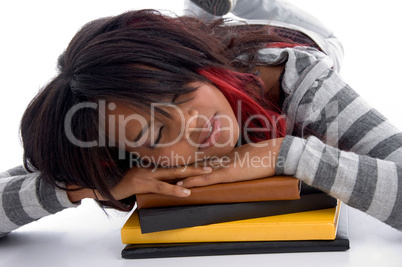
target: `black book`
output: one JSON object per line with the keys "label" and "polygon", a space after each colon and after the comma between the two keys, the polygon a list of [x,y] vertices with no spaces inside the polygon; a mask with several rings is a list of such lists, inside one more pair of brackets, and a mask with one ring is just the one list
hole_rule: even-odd
{"label": "black book", "polygon": [[181,243],[159,244],[134,244],[126,245],[121,254],[123,258],[130,259],[160,258],[173,257],[203,256],[224,255],[256,254],[279,253],[314,252],[346,251],[350,248],[348,229],[348,218],[347,207],[343,206],[340,212],[336,237],[334,240],[325,240],[283,241],[269,241],[247,242],[228,242],[206,243]]}
{"label": "black book", "polygon": [[142,233],[147,233],[197,226],[239,220],[278,215],[315,210],[331,208],[337,206],[337,200],[326,194],[321,192],[301,195],[299,200],[294,200],[267,201],[259,202],[236,203],[222,204],[215,204],[171,207],[149,208],[139,209],[139,215],[141,230]]}

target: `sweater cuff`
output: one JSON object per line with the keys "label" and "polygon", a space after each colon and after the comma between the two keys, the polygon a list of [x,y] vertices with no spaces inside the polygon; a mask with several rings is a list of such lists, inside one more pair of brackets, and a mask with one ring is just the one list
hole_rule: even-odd
{"label": "sweater cuff", "polygon": [[[71,202],[68,197],[66,190],[60,189],[50,184],[43,179],[37,179],[36,184],[37,182],[37,187],[36,191],[38,199],[41,205],[48,213],[53,214],[58,212],[66,208],[72,207],[76,207],[77,205]],[[64,187],[64,183],[58,183],[59,186]]]}
{"label": "sweater cuff", "polygon": [[65,208],[75,207],[79,206],[80,203],[72,203],[68,197],[67,191],[57,188],[56,187],[55,192],[56,196],[61,206]]}
{"label": "sweater cuff", "polygon": [[280,151],[278,157],[276,167],[276,175],[287,175],[294,176],[296,172],[301,156],[304,150],[306,144],[306,140],[298,137],[287,135],[284,139],[282,143]]}

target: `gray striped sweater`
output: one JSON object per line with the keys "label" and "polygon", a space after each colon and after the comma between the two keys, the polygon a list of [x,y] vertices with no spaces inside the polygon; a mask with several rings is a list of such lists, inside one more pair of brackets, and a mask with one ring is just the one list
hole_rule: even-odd
{"label": "gray striped sweater", "polygon": [[[266,48],[259,52],[259,64],[266,65],[286,64],[282,87],[287,95],[283,110],[287,123],[287,135],[283,141],[276,168],[276,173],[295,176],[308,184],[318,188],[341,200],[351,206],[361,210],[402,231],[402,184],[399,179],[402,175],[402,134],[379,113],[362,100],[339,76],[332,68],[332,60],[320,52],[311,48]],[[39,173],[27,174],[21,167],[0,174],[0,234],[3,235],[19,227],[32,221],[75,205],[70,202],[65,192],[54,188],[41,179]]]}
{"label": "gray striped sweater", "polygon": [[56,213],[66,208],[77,206],[70,202],[65,191],[53,187],[40,177],[40,173],[27,173],[23,167],[19,166],[2,173],[0,173],[0,237],[21,226],[48,215]]}
{"label": "gray striped sweater", "polygon": [[318,188],[339,199],[351,206],[365,212],[397,229],[402,231],[402,133],[388,122],[386,118],[368,104],[342,80],[337,72],[331,69],[332,61],[326,56],[309,48],[298,48],[294,49],[265,49],[260,52],[260,61],[269,64],[276,64],[286,62],[286,71],[283,79],[282,88],[288,96],[285,101],[283,111],[286,116],[287,135],[282,145],[276,167],[276,175],[291,175],[314,187]]}

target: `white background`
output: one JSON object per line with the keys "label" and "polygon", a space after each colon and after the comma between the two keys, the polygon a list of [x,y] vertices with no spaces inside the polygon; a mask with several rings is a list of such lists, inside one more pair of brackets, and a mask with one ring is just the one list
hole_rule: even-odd
{"label": "white background", "polygon": [[[40,88],[46,84],[56,73],[56,61],[59,54],[63,51],[74,34],[85,23],[99,17],[118,14],[130,9],[149,8],[167,9],[181,14],[183,1],[153,0],[140,1],[136,0],[104,1],[83,0],[59,1],[27,1],[3,1],[0,5],[0,93],[0,171],[5,170],[21,163],[22,151],[18,135],[19,121],[26,106]],[[361,95],[394,123],[398,128],[402,128],[402,106],[400,98],[402,89],[400,67],[402,60],[400,27],[402,23],[402,15],[399,1],[392,0],[374,1],[342,0],[334,1],[305,0],[301,1],[290,1],[321,19],[343,42],[345,50],[345,60],[341,73],[345,80]],[[96,261],[96,265],[129,266],[156,266],[160,264],[167,266],[175,266],[194,265],[194,259],[176,259],[137,261],[125,261],[120,259],[119,254],[122,246],[119,240],[119,229],[127,216],[117,213],[112,213],[109,219],[90,202],[86,202],[83,207],[67,210],[24,227],[5,240],[0,240],[1,266],[35,266],[39,264],[53,266],[92,266]],[[346,253],[289,255],[264,255],[229,257],[206,257],[196,260],[199,266],[226,266],[227,261],[233,266],[243,266],[251,263],[259,265],[288,266],[300,265],[300,259],[305,260],[311,259],[309,266],[380,266],[401,266],[401,254],[402,234],[359,212],[353,211],[351,215],[351,231],[352,249]],[[64,244],[58,251],[57,244]]]}

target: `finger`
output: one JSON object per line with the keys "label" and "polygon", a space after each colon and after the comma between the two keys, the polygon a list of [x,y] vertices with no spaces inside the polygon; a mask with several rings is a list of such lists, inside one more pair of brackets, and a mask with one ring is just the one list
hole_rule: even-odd
{"label": "finger", "polygon": [[194,187],[198,187],[210,185],[220,183],[224,183],[226,182],[219,173],[220,172],[216,171],[211,173],[195,176],[189,177],[183,180],[178,182],[176,185],[188,188]]}
{"label": "finger", "polygon": [[167,180],[172,180],[178,178],[188,178],[186,177],[201,175],[211,173],[213,169],[210,167],[206,167],[186,166],[182,166],[180,167],[168,168],[164,168],[156,170],[154,178],[162,181]]}
{"label": "finger", "polygon": [[188,197],[191,193],[190,189],[185,188],[175,185],[169,184],[165,182],[159,181],[154,181],[153,184],[151,191],[154,193],[160,194],[173,196],[180,197]]}

